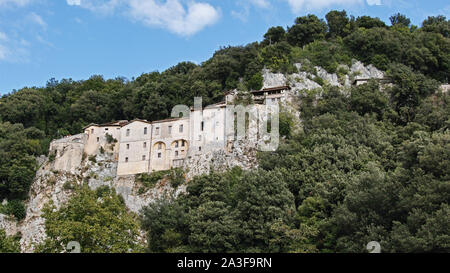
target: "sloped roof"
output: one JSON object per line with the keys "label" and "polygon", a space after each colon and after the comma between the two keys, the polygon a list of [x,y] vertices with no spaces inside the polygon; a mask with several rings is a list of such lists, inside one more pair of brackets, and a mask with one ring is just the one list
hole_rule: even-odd
{"label": "sloped roof", "polygon": [[252,91],[250,92],[254,94],[257,93],[262,93],[266,92],[275,91],[290,90],[292,88],[289,86],[277,86],[279,87],[264,88],[266,89]]}

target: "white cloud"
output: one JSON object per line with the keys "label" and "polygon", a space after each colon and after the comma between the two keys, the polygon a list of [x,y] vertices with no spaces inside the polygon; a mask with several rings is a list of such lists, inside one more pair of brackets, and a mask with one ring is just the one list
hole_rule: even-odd
{"label": "white cloud", "polygon": [[28,48],[29,44],[25,40],[21,39],[15,39],[14,37],[10,37],[5,33],[0,31],[0,61],[19,63],[27,62],[29,54]]}
{"label": "white cloud", "polygon": [[[192,0],[185,5],[181,4],[185,0],[168,0],[164,1],[156,0],[66,0],[67,5],[78,6],[95,12],[106,13],[113,13],[116,9],[120,8],[128,17],[134,21],[140,22],[148,26],[165,28],[172,32],[182,36],[190,36],[198,32],[207,26],[215,24],[220,17],[220,10],[207,3],[197,2]],[[268,0],[253,0],[251,1],[264,2]]]}
{"label": "white cloud", "polygon": [[77,5],[77,6],[81,5],[81,0],[66,0],[67,4],[70,5]]}
{"label": "white cloud", "polygon": [[251,3],[258,7],[263,8],[268,8],[272,5],[270,5],[270,1],[268,0],[250,0]]}
{"label": "white cloud", "polygon": [[[289,4],[294,12],[298,12],[302,10],[302,9],[309,10],[315,10],[324,8],[333,5],[337,4],[342,5],[346,5],[363,4],[364,0],[286,0]],[[370,0],[368,1],[372,1],[374,0]]]}
{"label": "white cloud", "polygon": [[8,54],[8,50],[4,44],[4,43],[8,41],[8,38],[5,33],[1,32],[0,33],[0,60],[4,60]]}
{"label": "white cloud", "polygon": [[1,32],[0,33],[0,41],[7,41],[8,39],[7,35],[5,33]]}
{"label": "white cloud", "polygon": [[22,7],[34,1],[35,0],[0,0],[0,6],[4,6],[9,4],[14,5],[21,7]]}
{"label": "white cloud", "polygon": [[381,5],[381,0],[367,0],[367,4],[370,5]]}
{"label": "white cloud", "polygon": [[36,24],[40,26],[45,29],[47,27],[47,23],[42,19],[42,17],[37,14],[33,12],[28,15],[28,18],[31,22]]}
{"label": "white cloud", "polygon": [[66,3],[71,6],[79,6],[86,9],[96,12],[102,13],[104,14],[111,13],[123,2],[127,2],[124,0],[66,0]]}
{"label": "white cloud", "polygon": [[177,34],[184,36],[189,36],[194,34],[206,27],[217,22],[220,16],[220,11],[209,4],[205,3],[189,2],[186,10],[179,0],[168,0],[164,3],[159,3],[153,0],[130,0],[129,3],[130,11],[129,13],[132,18],[145,24],[151,26],[157,26],[165,28]]}

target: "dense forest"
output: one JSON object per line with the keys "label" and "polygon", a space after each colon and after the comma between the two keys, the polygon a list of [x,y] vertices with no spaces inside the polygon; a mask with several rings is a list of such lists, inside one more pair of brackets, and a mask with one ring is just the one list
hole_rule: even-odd
{"label": "dense forest", "polygon": [[[349,65],[356,59],[385,71],[394,84],[381,91],[377,81],[352,87],[347,94],[335,87],[322,85],[323,95],[318,101],[312,92],[301,97],[302,132],[295,133],[284,126],[283,133],[285,138],[277,152],[258,154],[260,168],[245,172],[236,168],[223,174],[213,173],[196,178],[187,185],[187,193],[173,200],[162,200],[146,207],[141,220],[123,210],[123,201],[112,192],[95,192],[82,188],[72,201],[73,205],[55,215],[49,208],[46,214],[49,239],[40,247],[40,251],[57,251],[60,238],[71,238],[70,232],[78,232],[68,224],[75,212],[91,214],[98,213],[97,225],[108,225],[116,220],[104,217],[105,213],[119,217],[121,224],[117,224],[117,248],[103,248],[101,244],[111,244],[107,239],[84,243],[90,251],[140,251],[141,247],[120,231],[136,235],[136,225],[140,222],[148,237],[148,252],[364,252],[367,242],[377,240],[383,245],[383,252],[449,252],[450,246],[450,96],[437,90],[439,85],[448,81],[450,70],[450,21],[443,16],[428,17],[420,27],[412,25],[404,14],[393,15],[389,26],[377,18],[348,16],[345,11],[330,11],[323,20],[314,15],[298,17],[291,27],[270,27],[261,42],[221,48],[208,60],[200,64],[183,62],[162,72],[145,73],[134,79],[117,78],[107,80],[97,74],[84,81],[50,79],[44,87],[28,87],[0,97],[0,200],[9,199],[8,205],[0,205],[0,213],[13,215],[19,220],[25,217],[24,202],[37,168],[36,157],[47,153],[50,140],[66,135],[79,133],[86,124],[138,118],[153,120],[167,118],[174,104],[192,105],[194,96],[202,96],[204,105],[221,101],[225,91],[236,88],[243,91],[260,89],[262,85],[261,69],[265,68],[288,74],[296,71],[294,64],[299,63],[321,66],[331,73],[346,74],[341,64]],[[0,229],[0,252],[17,251],[16,239],[7,237]],[[94,204],[91,212],[76,210],[82,201]],[[109,196],[110,202],[95,205],[96,196]],[[92,232],[103,238],[106,231],[101,228]]]}

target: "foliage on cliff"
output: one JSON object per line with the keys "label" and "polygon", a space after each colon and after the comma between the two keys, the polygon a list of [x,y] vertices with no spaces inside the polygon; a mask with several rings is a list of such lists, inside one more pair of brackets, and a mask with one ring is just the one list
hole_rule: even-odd
{"label": "foliage on cliff", "polygon": [[136,215],[128,211],[122,198],[116,194],[114,190],[107,187],[101,187],[95,191],[90,190],[88,186],[83,186],[76,189],[74,196],[61,208],[57,210],[51,202],[45,206],[44,210],[45,226],[47,238],[44,242],[37,247],[37,252],[52,253],[67,252],[66,247],[69,242],[74,241],[80,243],[82,253],[118,253],[141,252],[142,248],[139,241],[139,223]]}
{"label": "foliage on cliff", "polygon": [[19,253],[20,251],[19,238],[11,236],[7,236],[5,231],[2,229],[0,229],[0,253]]}
{"label": "foliage on cliff", "polygon": [[[223,100],[223,91],[238,87],[242,89],[258,89],[262,84],[261,72],[264,67],[279,72],[290,73],[296,71],[293,63],[300,62],[305,64],[302,68],[313,72],[316,64],[339,76],[349,72],[339,64],[351,65],[354,58],[387,71],[395,85],[380,93],[376,81],[352,88],[348,97],[324,83],[323,98],[316,101],[314,95],[302,98],[301,116],[304,131],[293,134],[289,117],[283,118],[282,131],[287,137],[277,152],[260,154],[260,169],[249,172],[233,170],[225,174],[212,174],[196,178],[188,187],[188,194],[175,200],[152,204],[145,211],[143,226],[148,233],[149,251],[162,252],[186,251],[199,252],[235,251],[240,252],[298,252],[363,251],[368,241],[379,240],[385,252],[429,251],[438,252],[449,251],[449,150],[450,102],[449,95],[436,93],[438,83],[447,81],[450,73],[450,54],[449,21],[443,16],[428,17],[420,27],[412,26],[406,16],[400,14],[392,15],[390,27],[379,19],[367,16],[349,17],[345,11],[331,11],[323,19],[310,15],[297,18],[291,27],[271,27],[264,36],[264,40],[243,46],[221,48],[208,60],[198,65],[188,62],[181,63],[165,71],[146,73],[130,80],[119,78],[107,80],[97,75],[83,81],[50,79],[45,87],[24,88],[0,98],[0,199],[25,199],[36,168],[35,156],[47,152],[50,140],[69,134],[77,134],[86,124],[138,118],[154,120],[168,117],[173,106],[179,104],[192,105],[194,96],[202,96],[205,105]],[[81,240],[89,251],[108,252],[105,226],[112,224],[120,230],[135,230],[135,224],[113,193],[107,207],[98,202],[94,193],[84,190],[85,198],[78,193],[70,205],[56,212],[46,211],[49,239],[42,249],[60,252],[67,239]],[[131,239],[119,232],[116,250],[135,249]],[[77,227],[95,230],[88,237],[77,237],[80,231]],[[81,202],[89,202],[95,211],[93,223],[89,217],[90,208]],[[104,212],[114,218],[105,220],[98,212]]]}

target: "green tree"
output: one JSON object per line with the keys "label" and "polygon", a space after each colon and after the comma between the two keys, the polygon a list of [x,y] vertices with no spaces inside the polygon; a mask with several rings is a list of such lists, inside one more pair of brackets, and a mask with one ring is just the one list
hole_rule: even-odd
{"label": "green tree", "polygon": [[430,16],[422,22],[422,30],[427,32],[431,32],[438,33],[442,34],[444,37],[449,38],[450,26],[450,20],[447,20],[445,16],[441,15],[437,16]]}
{"label": "green tree", "polygon": [[309,15],[297,18],[294,25],[292,27],[288,27],[287,35],[287,39],[290,44],[294,46],[303,46],[308,44],[312,42],[317,39],[323,39],[327,30],[327,26],[325,22],[321,19],[314,15],[309,14]]}
{"label": "green tree", "polygon": [[257,73],[251,77],[251,78],[247,83],[247,88],[250,90],[259,90],[263,87],[263,83],[264,79],[261,73],[259,72]]}
{"label": "green tree", "polygon": [[350,30],[349,19],[345,10],[341,11],[339,11],[333,10],[326,14],[326,18],[328,23],[329,34],[332,38],[339,37],[344,37],[348,34]]}
{"label": "green tree", "polygon": [[398,13],[393,15],[389,18],[392,25],[393,26],[400,25],[405,27],[409,27],[411,23],[410,19],[405,16],[405,15]]}
{"label": "green tree", "polygon": [[262,43],[264,45],[269,45],[277,43],[285,40],[286,38],[286,32],[284,28],[280,26],[276,26],[278,27],[273,27],[269,28],[265,35],[264,34],[264,39]]}
{"label": "green tree", "polygon": [[378,28],[385,28],[386,26],[386,24],[381,20],[377,17],[375,18],[368,16],[360,16],[355,21],[358,27],[367,28],[365,29]]}
{"label": "green tree", "polygon": [[0,253],[19,253],[20,251],[20,246],[18,238],[13,237],[11,236],[7,236],[5,231],[2,229],[0,229]]}
{"label": "green tree", "polygon": [[88,186],[82,186],[76,190],[75,195],[64,205],[58,211],[51,201],[43,208],[47,239],[37,247],[37,252],[57,253],[66,251],[65,246],[72,241],[76,241],[80,243],[82,253],[119,253],[138,252],[142,251],[142,247],[139,241],[139,224],[135,214],[127,211],[123,200],[113,189],[107,188],[100,188],[95,191],[89,189]]}

